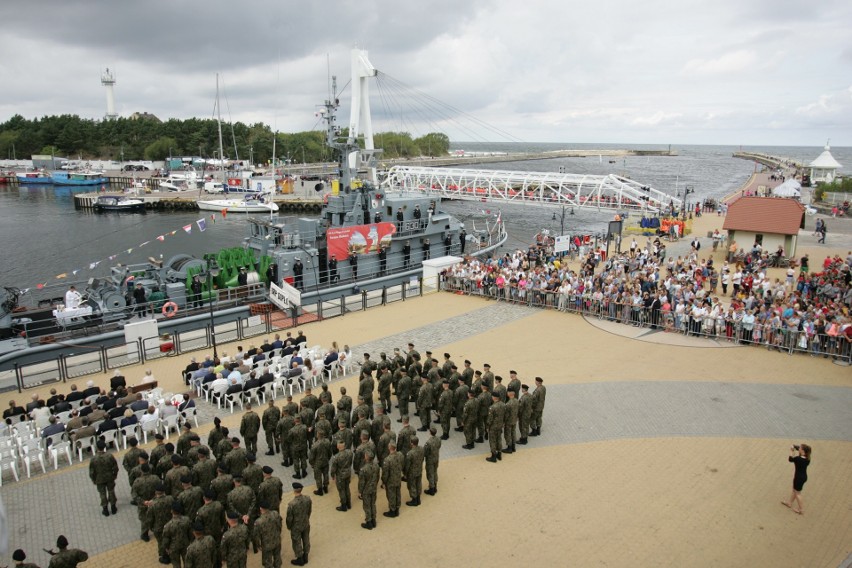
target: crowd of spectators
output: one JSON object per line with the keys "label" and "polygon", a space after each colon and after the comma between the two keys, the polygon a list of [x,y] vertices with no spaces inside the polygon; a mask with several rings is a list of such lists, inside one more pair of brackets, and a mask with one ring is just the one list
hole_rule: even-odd
{"label": "crowd of spectators", "polygon": [[[487,259],[468,259],[446,270],[444,274],[446,288],[508,301],[580,313],[631,325],[777,348],[791,353],[795,351],[849,360],[852,331],[849,310],[852,305],[852,251],[844,258],[827,256],[819,267],[811,267],[807,254],[800,259],[798,272],[791,265],[778,277],[771,277],[768,271],[774,255],[756,246],[718,267],[711,257],[701,257],[699,239],[694,239],[691,252],[685,256],[666,256],[663,242],[650,239],[642,246],[630,244],[629,250],[606,257],[604,251],[592,251],[580,260],[579,268],[575,269],[546,247],[537,247]],[[735,242],[730,249],[737,251]]]}

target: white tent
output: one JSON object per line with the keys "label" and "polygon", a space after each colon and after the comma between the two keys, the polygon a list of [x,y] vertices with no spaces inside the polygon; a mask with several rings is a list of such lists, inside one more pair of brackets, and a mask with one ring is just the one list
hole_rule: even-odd
{"label": "white tent", "polygon": [[801,184],[793,178],[787,180],[772,190],[772,195],[775,197],[801,197]]}

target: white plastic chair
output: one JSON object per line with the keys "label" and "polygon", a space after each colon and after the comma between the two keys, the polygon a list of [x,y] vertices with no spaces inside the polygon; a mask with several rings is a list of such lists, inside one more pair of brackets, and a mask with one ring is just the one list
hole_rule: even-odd
{"label": "white plastic chair", "polygon": [[88,450],[92,450],[94,453],[94,448],[96,441],[97,436],[90,436],[76,440],[75,445],[77,449],[79,460],[81,463],[83,460],[83,455],[84,451]]}
{"label": "white plastic chair", "polygon": [[338,369],[342,371],[342,376],[347,376],[350,372],[355,363],[351,354],[352,353],[348,353],[342,362],[338,361]]}
{"label": "white plastic chair", "polygon": [[179,413],[174,415],[168,416],[160,420],[160,425],[163,430],[166,439],[168,439],[170,430],[174,430],[175,434],[178,434],[180,430],[179,421],[180,417]]}
{"label": "white plastic chair", "polygon": [[20,480],[18,469],[18,462],[15,450],[11,447],[0,448],[0,487],[2,487],[2,473],[4,469],[11,471],[16,482]]}
{"label": "white plastic chair", "polygon": [[65,411],[56,414],[57,420],[58,421],[64,424],[67,423],[70,418],[71,414],[71,411]]}
{"label": "white plastic chair", "polygon": [[151,420],[140,424],[140,429],[142,433],[143,437],[143,443],[148,444],[148,435],[149,433],[153,436],[159,432],[159,420]]}
{"label": "white plastic chair", "polygon": [[47,450],[53,460],[53,467],[54,471],[59,469],[59,460],[60,456],[65,456],[68,460],[68,465],[74,464],[74,457],[71,453],[71,443],[67,440],[62,440],[57,442],[54,442],[47,447]]}
{"label": "white plastic chair", "polygon": [[139,424],[137,423],[120,428],[119,430],[123,443],[123,448],[127,450],[128,442],[128,438],[134,437],[138,439]]}
{"label": "white plastic chair", "polygon": [[264,399],[264,403],[268,400],[275,400],[275,386],[274,382],[265,384],[261,389],[261,393]]}
{"label": "white plastic chair", "polygon": [[333,360],[329,366],[328,381],[331,382],[336,375],[340,374],[340,368],[338,360]]}
{"label": "white plastic chair", "polygon": [[196,428],[198,428],[197,407],[190,407],[182,412],[181,422],[189,421],[191,419],[193,420]]}
{"label": "white plastic chair", "polygon": [[260,406],[264,403],[261,402],[261,387],[256,387],[243,392],[243,396],[246,401],[252,403],[250,402],[256,401],[257,405]]}
{"label": "white plastic chair", "polygon": [[119,439],[120,433],[118,429],[104,431],[99,437],[103,440],[108,447],[111,444],[118,451]]}
{"label": "white plastic chair", "polygon": [[69,406],[70,405],[72,410],[78,410],[83,404],[85,399],[79,399],[81,400],[77,400],[69,402]]}
{"label": "white plastic chair", "polygon": [[43,473],[46,473],[44,454],[38,440],[34,438],[31,438],[22,444],[21,449],[20,457],[26,468],[27,476],[29,479],[31,476],[31,464],[34,462],[38,462],[41,467]]}
{"label": "white plastic chair", "polygon": [[223,402],[228,405],[231,413],[235,412],[234,411],[234,405],[237,404],[239,405],[241,410],[245,409],[243,405],[242,393],[232,393],[230,394],[226,394]]}

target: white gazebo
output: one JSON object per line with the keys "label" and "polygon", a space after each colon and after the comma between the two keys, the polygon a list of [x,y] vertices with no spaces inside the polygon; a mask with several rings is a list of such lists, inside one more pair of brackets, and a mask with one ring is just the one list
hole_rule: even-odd
{"label": "white gazebo", "polygon": [[822,153],[814,160],[809,164],[810,172],[810,177],[811,183],[821,182],[824,183],[832,183],[836,176],[836,170],[843,166],[836,161],[830,152],[830,145],[827,143]]}

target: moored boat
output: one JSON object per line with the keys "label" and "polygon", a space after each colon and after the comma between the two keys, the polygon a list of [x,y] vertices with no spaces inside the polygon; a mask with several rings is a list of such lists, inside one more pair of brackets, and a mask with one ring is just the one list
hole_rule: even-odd
{"label": "moored boat", "polygon": [[35,171],[16,172],[17,180],[19,184],[52,184],[53,182],[51,175],[44,171],[39,170]]}
{"label": "moored boat", "polygon": [[56,171],[51,174],[52,183],[56,185],[78,186],[99,185],[108,184],[108,179],[103,174],[103,172],[87,171]]}
{"label": "moored boat", "polygon": [[277,213],[279,209],[278,205],[271,201],[266,202],[261,199],[256,199],[250,195],[242,199],[222,199],[200,200],[197,202],[199,210],[214,211],[219,211],[226,210],[230,213],[266,213],[268,214]]}
{"label": "moored boat", "polygon": [[145,202],[140,199],[136,199],[121,195],[105,195],[99,196],[94,206],[95,211],[107,212],[111,211],[126,212],[145,212]]}

